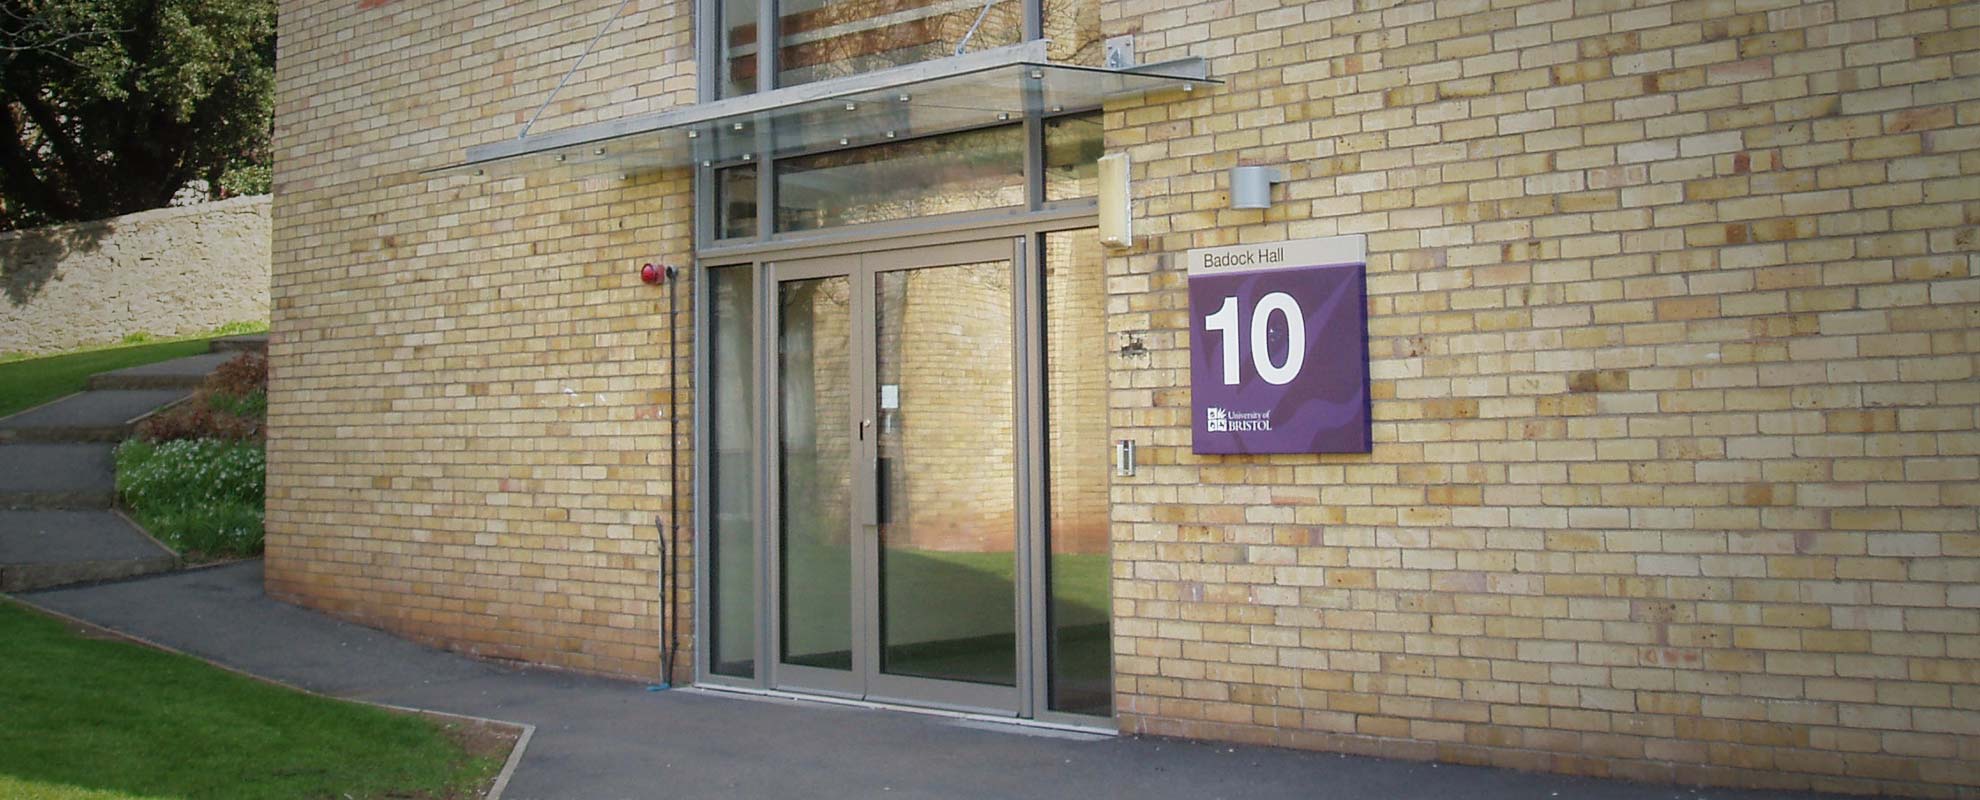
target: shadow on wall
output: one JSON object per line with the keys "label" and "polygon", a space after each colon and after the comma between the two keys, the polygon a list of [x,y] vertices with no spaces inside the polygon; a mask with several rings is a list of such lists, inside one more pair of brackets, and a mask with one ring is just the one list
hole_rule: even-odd
{"label": "shadow on wall", "polygon": [[60,226],[11,232],[0,239],[0,284],[10,302],[17,306],[26,305],[36,297],[46,285],[57,276],[59,266],[78,253],[94,253],[114,230],[113,223]]}
{"label": "shadow on wall", "polygon": [[134,334],[169,335],[212,329],[235,321],[265,319],[268,313],[271,217],[269,196],[261,195],[146,211],[103,220],[0,233],[0,284],[7,298],[0,300],[0,352],[44,354],[86,345],[113,343]]}

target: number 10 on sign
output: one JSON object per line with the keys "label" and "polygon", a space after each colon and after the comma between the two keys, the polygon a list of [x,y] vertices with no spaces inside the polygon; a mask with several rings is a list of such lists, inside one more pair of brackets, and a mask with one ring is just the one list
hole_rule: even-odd
{"label": "number 10 on sign", "polygon": [[[1272,385],[1286,385],[1298,376],[1306,358],[1304,320],[1298,302],[1286,292],[1273,292],[1263,296],[1253,310],[1250,321],[1250,361],[1261,379]],[[1204,318],[1207,330],[1222,333],[1222,382],[1226,385],[1240,384],[1238,315],[1238,297],[1226,296],[1216,312]],[[1274,363],[1268,351],[1268,327],[1274,313],[1282,315],[1286,329],[1287,350],[1283,363]]]}

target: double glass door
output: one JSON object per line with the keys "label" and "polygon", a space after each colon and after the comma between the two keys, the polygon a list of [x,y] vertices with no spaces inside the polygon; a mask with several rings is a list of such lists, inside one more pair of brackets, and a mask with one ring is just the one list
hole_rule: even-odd
{"label": "double glass door", "polygon": [[771,373],[771,553],[773,684],[784,689],[1002,714],[1020,714],[1023,666],[1030,656],[1021,588],[1029,584],[1019,472],[1026,427],[1020,378],[1023,351],[1017,311],[1022,266],[1017,243],[1003,240],[770,263],[774,343]]}

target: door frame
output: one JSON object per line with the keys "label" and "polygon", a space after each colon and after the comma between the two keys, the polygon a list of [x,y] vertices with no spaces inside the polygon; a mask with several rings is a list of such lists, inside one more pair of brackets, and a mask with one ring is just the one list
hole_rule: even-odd
{"label": "door frame", "polygon": [[856,699],[864,698],[868,673],[865,620],[868,615],[865,594],[867,557],[850,555],[848,628],[851,668],[845,671],[783,663],[783,557],[782,458],[783,391],[777,357],[782,323],[780,293],[783,282],[846,276],[848,288],[848,347],[849,415],[845,434],[853,449],[850,503],[847,536],[854,554],[866,549],[862,532],[868,511],[862,490],[864,453],[856,423],[863,416],[866,367],[860,355],[866,351],[866,328],[859,318],[862,285],[858,255],[764,262],[759,272],[768,298],[764,315],[757,318],[760,352],[766,353],[766,381],[761,382],[764,412],[758,417],[764,445],[758,456],[770,481],[762,485],[767,513],[758,523],[758,550],[767,557],[767,569],[758,569],[768,582],[758,586],[758,620],[767,633],[768,647],[758,649],[758,669],[772,688]]}
{"label": "door frame", "polygon": [[[780,290],[785,282],[845,276],[850,289],[848,378],[852,396],[846,434],[853,447],[851,515],[851,670],[843,671],[785,663],[783,659],[783,512],[780,491],[768,491],[770,506],[762,528],[767,532],[770,647],[766,663],[772,688],[1005,716],[1022,716],[1028,709],[1031,656],[1030,551],[1037,534],[1031,527],[1026,487],[1033,467],[1026,463],[1029,444],[1023,299],[1024,238],[1002,238],[832,256],[765,261],[762,270],[772,301],[762,325],[767,346],[775,348],[782,329]],[[1003,686],[888,674],[881,669],[881,594],[877,455],[877,377],[873,371],[877,350],[875,289],[881,273],[985,262],[1004,262],[1010,279],[1012,393],[1008,399],[1013,417],[1013,537],[1014,685]],[[769,474],[781,476],[782,386],[774,358],[765,394],[778,409],[763,419],[771,446],[764,450]]]}
{"label": "door frame", "polygon": [[[748,470],[754,485],[757,529],[754,581],[755,629],[755,670],[749,678],[714,674],[705,639],[697,637],[694,649],[695,681],[712,688],[778,691],[771,674],[777,667],[777,599],[773,586],[776,557],[770,550],[780,533],[768,527],[775,511],[777,476],[770,463],[777,445],[777,398],[770,389],[776,368],[773,311],[778,296],[770,264],[870,252],[907,250],[995,240],[1016,242],[1013,289],[1020,292],[1014,314],[1022,366],[1016,381],[1023,398],[1018,405],[1022,486],[1016,511],[1028,556],[1018,563],[1030,585],[1020,585],[1019,608],[1028,615],[1020,632],[1019,717],[1043,723],[1085,729],[1111,729],[1110,717],[1051,710],[1049,693],[1049,574],[1046,567],[1046,434],[1040,421],[1046,408],[1043,327],[1043,279],[1039,259],[1048,234],[1094,227],[1091,200],[1010,217],[1000,222],[973,220],[936,224],[917,223],[855,232],[826,232],[790,241],[699,248],[693,286],[695,309],[708,309],[713,296],[698,277],[708,268],[752,268],[750,370],[756,389],[747,410],[758,422],[751,434],[754,447]],[[714,623],[710,587],[710,531],[708,429],[694,425],[695,491],[694,630],[708,631]],[[706,330],[698,321],[694,340],[697,387],[710,380]],[[707,419],[708,393],[696,391],[696,419]],[[875,697],[871,701],[926,706],[921,700]],[[852,698],[857,693],[803,689],[803,693]]]}

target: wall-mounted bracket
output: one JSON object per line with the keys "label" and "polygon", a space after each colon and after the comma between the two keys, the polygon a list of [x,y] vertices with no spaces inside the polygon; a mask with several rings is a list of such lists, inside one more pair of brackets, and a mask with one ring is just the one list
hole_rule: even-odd
{"label": "wall-mounted bracket", "polygon": [[1135,68],[1137,65],[1133,34],[1109,37],[1104,43],[1105,51],[1104,67],[1113,70],[1126,70]]}

